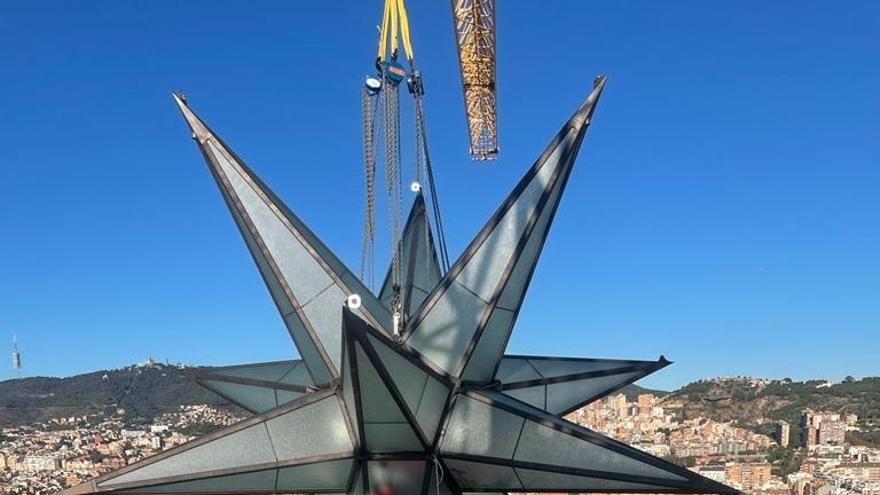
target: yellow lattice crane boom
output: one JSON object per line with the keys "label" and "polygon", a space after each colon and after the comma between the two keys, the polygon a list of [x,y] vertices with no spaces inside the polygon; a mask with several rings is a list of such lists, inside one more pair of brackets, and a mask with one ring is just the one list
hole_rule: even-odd
{"label": "yellow lattice crane boom", "polygon": [[498,139],[496,92],[496,0],[451,0],[467,120],[470,136],[470,153],[473,159],[482,160],[494,159],[499,151]]}

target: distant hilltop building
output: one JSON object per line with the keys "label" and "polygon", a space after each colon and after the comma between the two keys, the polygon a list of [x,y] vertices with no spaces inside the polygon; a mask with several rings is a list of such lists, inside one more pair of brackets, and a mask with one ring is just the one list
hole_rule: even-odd
{"label": "distant hilltop building", "polygon": [[766,378],[745,376],[723,376],[719,377],[715,377],[698,380],[698,383],[705,383],[728,384],[728,383],[746,385],[753,387],[762,388],[774,382],[774,380]]}

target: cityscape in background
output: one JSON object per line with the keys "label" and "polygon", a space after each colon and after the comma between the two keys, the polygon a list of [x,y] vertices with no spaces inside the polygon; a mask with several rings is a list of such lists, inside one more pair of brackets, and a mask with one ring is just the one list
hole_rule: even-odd
{"label": "cityscape in background", "polygon": [[[847,494],[880,495],[880,445],[852,440],[857,433],[875,425],[876,418],[860,418],[857,414],[808,408],[799,409],[796,423],[757,415],[750,417],[747,426],[742,420],[722,421],[695,411],[693,396],[683,392],[728,387],[759,392],[790,381],[734,377],[703,380],[672,393],[639,389],[611,395],[569,414],[566,419],[655,455],[683,465],[707,477],[752,494],[779,495],[834,495]],[[134,419],[121,407],[98,414],[59,416],[29,424],[0,427],[0,494],[50,494],[122,467],[246,418],[246,414],[221,400],[211,404],[184,404],[147,421]],[[186,366],[162,364],[151,359],[129,368],[139,375],[145,371],[170,375]],[[835,384],[819,380],[805,383],[819,391]],[[703,396],[699,401],[712,404],[722,399]]]}

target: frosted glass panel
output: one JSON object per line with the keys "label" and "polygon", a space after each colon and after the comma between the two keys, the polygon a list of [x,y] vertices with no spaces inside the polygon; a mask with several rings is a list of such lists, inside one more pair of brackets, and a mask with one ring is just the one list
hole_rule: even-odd
{"label": "frosted glass panel", "polygon": [[405,402],[414,414],[417,409],[428,377],[426,373],[422,370],[382,342],[370,335],[369,342],[375,350],[394,382]]}
{"label": "frosted glass panel", "polygon": [[621,374],[547,385],[547,410],[555,414],[567,411],[585,400],[605,393],[640,376],[640,371]]}
{"label": "frosted glass panel", "polygon": [[253,472],[196,480],[150,486],[136,489],[138,493],[178,493],[201,492],[237,492],[246,493],[264,491],[271,491],[275,490],[276,469]]}
{"label": "frosted glass panel", "polygon": [[463,379],[479,382],[487,382],[491,380],[496,366],[501,358],[513,325],[514,315],[511,311],[496,309],[490,318],[470,358],[463,375]]}
{"label": "frosted glass panel", "polygon": [[364,425],[365,436],[365,440],[369,448],[373,452],[392,452],[422,450],[422,446],[410,425],[406,423],[368,423]]}
{"label": "frosted glass panel", "polygon": [[285,376],[282,377],[280,381],[283,383],[305,386],[310,386],[314,384],[303,361],[297,361],[296,363]]}
{"label": "frosted glass panel", "polygon": [[352,452],[353,446],[338,401],[335,394],[321,400],[272,419],[268,420],[266,424],[279,461],[292,460],[311,456]]}
{"label": "frosted glass panel", "polygon": [[516,381],[521,381],[542,378],[525,358],[503,357],[496,378],[503,383],[508,383]]}
{"label": "frosted glass panel", "polygon": [[[580,468],[585,468],[631,475],[645,476],[676,480],[685,480],[681,477],[667,471],[560,431],[530,421],[526,421],[516,453],[515,460],[520,461]],[[632,448],[633,453],[639,452]]]}
{"label": "frosted glass panel", "polygon": [[442,451],[453,453],[463,453],[488,456],[504,459],[510,459],[513,455],[520,430],[523,423],[523,418],[484,403],[466,396],[459,396],[455,403],[451,416],[442,444]]}
{"label": "frosted glass panel", "polygon": [[513,468],[499,465],[464,461],[456,459],[444,459],[445,463],[456,482],[462,489],[467,490],[493,489],[500,490],[510,490],[521,489],[522,485],[517,479]]}
{"label": "frosted glass panel", "polygon": [[504,391],[505,394],[532,406],[536,407],[540,409],[545,409],[546,405],[545,401],[546,395],[544,385],[538,385],[538,386],[514,389]]}
{"label": "frosted glass panel", "polygon": [[205,386],[247,409],[258,413],[266,411],[277,406],[275,391],[273,388],[260,387],[256,386],[212,380],[201,380]]}
{"label": "frosted glass panel", "polygon": [[342,459],[344,460],[329,461],[278,469],[277,490],[281,492],[288,491],[335,490],[345,490],[350,477],[353,464],[353,459]]}
{"label": "frosted glass panel", "polygon": [[181,449],[173,455],[100,483],[104,487],[118,484],[172,476],[187,475],[231,468],[275,462],[275,456],[264,424],[258,423],[238,431],[189,448]]}
{"label": "frosted glass panel", "polygon": [[256,365],[249,365],[233,367],[227,367],[214,369],[208,371],[220,375],[264,380],[275,382],[279,380],[293,368],[296,362],[291,361],[276,363],[267,363]]}
{"label": "frosted glass panel", "polygon": [[622,490],[639,493],[651,493],[668,491],[670,489],[661,485],[654,485],[570,475],[562,473],[515,468],[524,489],[541,490],[562,490],[593,491],[598,492]]}
{"label": "frosted glass panel", "polygon": [[422,490],[423,480],[426,468],[425,462],[421,461],[369,461],[368,465],[369,481],[371,493],[376,495],[383,494],[420,494]]}
{"label": "frosted glass panel", "polygon": [[445,371],[453,374],[463,355],[465,349],[479,323],[479,319],[486,304],[461,285],[453,282],[418,327],[414,330],[409,343],[416,349]]}
{"label": "frosted glass panel", "polygon": [[630,361],[605,360],[553,359],[533,359],[529,362],[545,377],[554,377],[595,371],[612,370],[643,363]]}

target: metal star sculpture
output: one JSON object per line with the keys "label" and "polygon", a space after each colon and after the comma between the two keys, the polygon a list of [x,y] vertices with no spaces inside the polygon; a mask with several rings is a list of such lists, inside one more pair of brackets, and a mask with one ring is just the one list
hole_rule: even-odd
{"label": "metal star sculpture", "polygon": [[[201,377],[201,383],[256,415],[240,423],[73,488],[68,493],[254,493],[445,494],[523,492],[737,493],[732,489],[568,421],[561,417],[669,364],[667,360],[640,361],[504,355],[504,351],[563,192],[606,80],[599,76],[588,96],[447,273],[441,276],[421,194],[417,196],[401,240],[403,331],[398,337],[391,333],[391,276],[375,296],[180,98],[174,96],[303,359],[220,368]],[[360,304],[350,302],[352,294],[360,297]]]}

